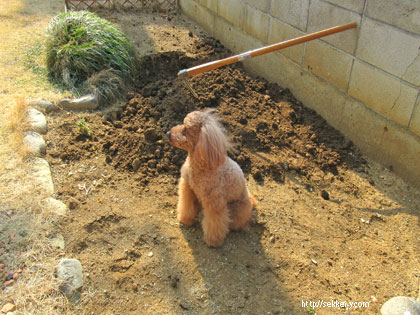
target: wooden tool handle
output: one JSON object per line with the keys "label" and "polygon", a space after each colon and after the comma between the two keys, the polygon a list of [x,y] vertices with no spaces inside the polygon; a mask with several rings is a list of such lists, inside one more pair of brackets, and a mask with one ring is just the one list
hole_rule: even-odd
{"label": "wooden tool handle", "polygon": [[216,69],[223,66],[247,59],[248,59],[296,45],[316,39],[333,34],[347,30],[358,27],[356,22],[346,24],[337,26],[309,34],[303,36],[267,46],[243,53],[223,59],[210,62],[197,66],[188,69],[182,70],[178,73],[178,76],[193,76],[205,72]]}

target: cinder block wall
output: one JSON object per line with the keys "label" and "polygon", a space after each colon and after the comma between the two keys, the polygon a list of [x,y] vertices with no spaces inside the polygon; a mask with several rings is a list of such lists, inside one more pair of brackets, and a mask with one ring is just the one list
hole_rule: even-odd
{"label": "cinder block wall", "polygon": [[245,61],[245,66],[251,72],[290,89],[296,97],[308,107],[312,108],[355,143],[364,153],[382,163],[416,186],[420,186],[420,0],[214,0],[178,0],[182,11],[235,53],[239,53],[334,26],[356,21],[358,28]]}

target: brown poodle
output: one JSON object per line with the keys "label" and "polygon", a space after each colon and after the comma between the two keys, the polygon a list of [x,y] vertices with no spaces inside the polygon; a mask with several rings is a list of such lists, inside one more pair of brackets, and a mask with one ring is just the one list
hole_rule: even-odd
{"label": "brown poodle", "polygon": [[183,225],[193,225],[201,207],[203,210],[203,217],[202,224],[204,239],[208,246],[215,247],[221,246],[229,229],[236,230],[246,229],[250,220],[252,209],[255,204],[255,199],[248,192],[244,175],[238,164],[228,157],[227,152],[232,147],[212,109],[204,111],[195,111],[188,114],[184,120],[184,124],[173,127],[168,133],[169,140],[172,145],[188,152],[188,156],[181,169],[181,176],[179,184],[179,199],[177,209],[178,219]]}

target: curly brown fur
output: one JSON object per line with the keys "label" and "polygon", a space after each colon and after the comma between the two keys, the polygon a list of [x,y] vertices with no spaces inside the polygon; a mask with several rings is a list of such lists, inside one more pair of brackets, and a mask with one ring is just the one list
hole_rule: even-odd
{"label": "curly brown fur", "polygon": [[186,225],[193,225],[201,208],[203,211],[202,227],[204,235],[204,239],[208,246],[215,247],[221,246],[229,230],[240,230],[247,229],[251,217],[252,209],[255,204],[255,199],[249,194],[243,173],[238,164],[227,156],[227,152],[231,149],[231,145],[213,110],[195,111],[190,113],[185,117],[183,125],[174,126],[168,133],[169,140],[172,145],[188,152],[187,158],[181,169],[181,177],[179,183],[179,199],[177,209],[178,221]]}

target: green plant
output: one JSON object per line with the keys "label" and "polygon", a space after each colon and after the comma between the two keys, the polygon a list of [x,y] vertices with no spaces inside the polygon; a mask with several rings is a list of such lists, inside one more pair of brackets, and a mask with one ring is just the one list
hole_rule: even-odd
{"label": "green plant", "polygon": [[308,306],[307,311],[308,314],[312,315],[316,315],[315,309],[310,306]]}
{"label": "green plant", "polygon": [[102,94],[119,94],[119,91],[110,93],[109,88],[115,89],[117,84],[111,84],[106,80],[95,80],[91,77],[105,72],[112,75],[113,81],[124,82],[123,86],[132,84],[135,76],[136,66],[135,51],[127,37],[112,23],[88,11],[70,11],[61,14],[52,19],[47,30],[46,53],[46,64],[49,76],[54,81],[79,94],[94,90],[102,91]]}
{"label": "green plant", "polygon": [[79,129],[80,134],[91,137],[93,134],[93,133],[90,127],[84,118],[81,118],[77,124],[77,126]]}

